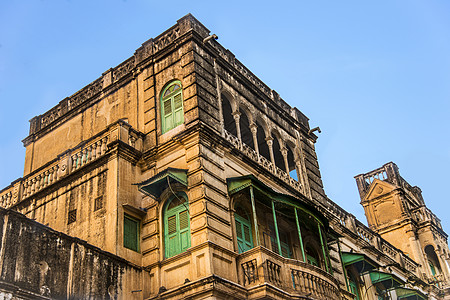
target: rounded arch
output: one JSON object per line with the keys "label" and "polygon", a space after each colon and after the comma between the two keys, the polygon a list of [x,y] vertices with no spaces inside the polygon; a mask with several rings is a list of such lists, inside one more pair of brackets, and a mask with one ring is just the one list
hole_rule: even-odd
{"label": "rounded arch", "polygon": [[249,106],[241,101],[238,106],[240,112],[242,117],[242,113],[245,113],[248,119],[250,124],[252,124],[254,121],[252,109],[249,108]]}
{"label": "rounded arch", "polygon": [[271,160],[269,147],[267,143],[266,139],[268,136],[269,132],[267,124],[263,118],[261,116],[257,115],[254,124],[256,125],[257,135],[257,139],[259,154],[265,158],[269,161]]}
{"label": "rounded arch", "polygon": [[286,170],[283,156],[282,155],[281,150],[284,145],[284,144],[279,133],[276,129],[271,129],[271,134],[273,138],[273,143],[272,145],[275,163],[276,167],[284,171]]}
{"label": "rounded arch", "polygon": [[161,132],[164,133],[184,123],[183,95],[183,91],[182,84],[180,80],[175,79],[175,80],[170,81],[165,85],[160,94],[161,120]]}
{"label": "rounded arch", "polygon": [[285,147],[287,151],[287,157],[288,169],[290,177],[291,177],[298,181],[299,176],[296,164],[296,160],[298,155],[296,152],[297,147],[296,146],[294,142],[289,139],[287,139],[285,143]]}
{"label": "rounded arch", "polygon": [[264,118],[260,113],[256,113],[254,119],[254,123],[261,127],[262,131],[264,135],[264,141],[269,135],[270,137],[270,131],[269,126],[267,122]]}
{"label": "rounded arch", "polygon": [[232,93],[226,89],[222,89],[220,93],[221,93],[221,98],[222,100],[224,96],[227,100],[228,100],[232,109],[232,113],[236,111],[238,107],[238,105],[236,100]]}
{"label": "rounded arch", "polygon": [[431,245],[429,244],[424,247],[424,251],[427,257],[429,266],[432,276],[435,276],[441,273],[442,272],[441,269],[440,263],[437,255],[435,251],[435,248]]}
{"label": "rounded arch", "polygon": [[240,129],[241,141],[245,144],[249,146],[253,149],[255,149],[255,148],[253,140],[253,136],[250,128],[251,120],[251,115],[247,109],[242,106],[239,106],[240,117],[239,121],[240,125]]}
{"label": "rounded arch", "polygon": [[[234,99],[229,96],[225,96],[229,94],[230,93],[222,93],[221,96],[222,113],[223,119],[224,129],[230,133],[235,136],[237,136],[237,130],[235,120],[233,116],[233,114],[236,110],[237,109],[233,109],[233,105]],[[236,107],[235,104],[234,107]]]}
{"label": "rounded arch", "polygon": [[324,259],[322,255],[321,254],[321,247],[318,243],[316,239],[316,237],[314,237],[308,234],[303,240],[304,240],[304,246],[306,262],[317,267],[322,268],[323,268],[324,264]]}

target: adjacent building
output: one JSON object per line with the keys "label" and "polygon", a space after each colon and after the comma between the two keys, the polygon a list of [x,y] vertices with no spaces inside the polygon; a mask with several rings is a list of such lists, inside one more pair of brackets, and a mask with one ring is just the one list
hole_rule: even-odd
{"label": "adjacent building", "polygon": [[389,163],[374,171],[356,177],[369,225],[365,226],[327,197],[324,191],[314,145],[317,138],[305,115],[289,105],[216,41],[217,37],[191,15],[187,15],[162,34],[147,41],[128,59],[73,95],[62,100],[53,109],[30,120],[30,134],[23,141],[26,151],[24,175],[0,192],[0,281],[0,298],[35,299],[424,299],[450,299],[449,249],[439,219],[426,208],[418,187],[412,187],[401,178],[395,164]]}

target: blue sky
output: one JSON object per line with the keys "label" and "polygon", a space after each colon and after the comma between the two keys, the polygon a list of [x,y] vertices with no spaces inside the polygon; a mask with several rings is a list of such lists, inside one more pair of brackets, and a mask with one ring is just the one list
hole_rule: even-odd
{"label": "blue sky", "polygon": [[326,192],[329,197],[365,223],[365,218],[353,176],[372,170],[390,161],[397,163],[404,178],[422,189],[426,204],[441,218],[445,230],[450,231],[450,221],[447,215],[450,205],[444,187],[449,185],[447,172],[450,168],[450,2],[429,0],[348,1],[273,1],[265,5],[260,1],[123,1],[16,1],[2,0],[0,4],[0,189],[22,175],[25,151],[20,141],[28,135],[29,119],[46,111],[127,58],[145,41],[160,34],[187,13],[191,13],[214,33],[218,35],[220,44],[232,51],[240,61],[291,105],[298,108],[309,117],[311,126],[322,127],[316,146]]}

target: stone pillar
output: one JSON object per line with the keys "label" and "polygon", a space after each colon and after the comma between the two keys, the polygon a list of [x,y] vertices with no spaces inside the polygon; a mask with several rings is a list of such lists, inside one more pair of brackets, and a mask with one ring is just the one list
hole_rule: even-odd
{"label": "stone pillar", "polygon": [[254,148],[258,156],[258,162],[259,160],[259,149],[257,137],[257,127],[256,123],[254,123],[250,125],[250,127],[252,134],[254,146]]}
{"label": "stone pillar", "polygon": [[449,274],[448,266],[445,259],[445,256],[442,250],[440,250],[439,253],[436,253],[439,261],[439,263],[441,266],[441,268],[445,281],[449,281],[450,277],[450,272]]}
{"label": "stone pillar", "polygon": [[236,111],[232,113],[233,117],[234,117],[235,123],[237,134],[238,140],[239,138],[240,143],[242,143],[240,127],[240,112],[238,111]]}
{"label": "stone pillar", "polygon": [[275,160],[273,150],[273,139],[270,135],[269,137],[266,137],[266,140],[269,150],[271,161],[274,167],[276,166],[275,164]]}
{"label": "stone pillar", "polygon": [[284,162],[286,170],[286,172],[288,175],[290,171],[289,171],[288,154],[288,149],[286,147],[282,147],[284,148],[281,148],[281,153],[283,157]]}

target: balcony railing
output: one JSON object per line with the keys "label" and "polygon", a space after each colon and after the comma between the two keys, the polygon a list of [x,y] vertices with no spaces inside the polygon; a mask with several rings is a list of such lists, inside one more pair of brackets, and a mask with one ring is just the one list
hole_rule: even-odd
{"label": "balcony railing", "polygon": [[109,126],[109,128],[95,136],[86,142],[61,154],[55,159],[47,164],[24,177],[17,180],[8,187],[0,191],[0,207],[9,208],[15,205],[23,200],[32,196],[44,189],[57,183],[64,177],[82,168],[104,156],[107,152],[107,144],[115,140],[121,140],[133,147],[140,146],[142,143],[140,134],[134,130],[126,122],[120,121]]}
{"label": "balcony railing", "polygon": [[335,278],[323,270],[319,268],[298,260],[284,258],[266,248],[260,246],[252,249],[241,254],[237,257],[237,262],[241,270],[239,277],[240,282],[247,287],[251,287],[268,284],[297,296],[307,295],[313,299],[339,299],[339,285]]}
{"label": "balcony railing", "polygon": [[303,192],[301,184],[293,178],[286,172],[274,165],[273,163],[263,156],[258,154],[255,150],[240,141],[237,137],[225,130],[224,131],[224,138],[229,142],[237,149],[239,150],[245,155],[252,160],[257,163],[269,172],[275,176],[291,186],[300,192]]}

